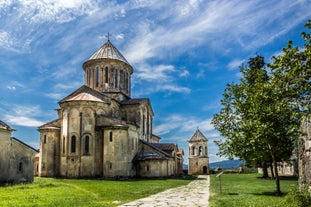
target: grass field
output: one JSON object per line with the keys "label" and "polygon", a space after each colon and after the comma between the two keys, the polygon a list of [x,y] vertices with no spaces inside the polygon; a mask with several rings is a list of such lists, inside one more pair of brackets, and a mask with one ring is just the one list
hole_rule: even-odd
{"label": "grass field", "polygon": [[22,184],[4,187],[0,187],[0,206],[10,206],[14,207],[21,206],[56,206],[93,206],[115,206],[144,197],[146,197],[150,195],[164,190],[170,188],[187,184],[193,180],[191,179],[167,179],[124,181],[94,180],[52,179],[54,178],[36,178],[33,184]]}
{"label": "grass field", "polygon": [[260,178],[261,175],[257,174],[221,174],[222,188],[222,193],[220,193],[219,182],[219,178],[216,178],[216,175],[210,175],[211,182],[210,187],[211,198],[209,199],[210,207],[277,207],[283,207],[287,206],[286,201],[286,196],[289,192],[297,190],[297,179],[289,178],[281,180],[281,188],[283,195],[279,196],[275,195],[275,180],[265,179]]}

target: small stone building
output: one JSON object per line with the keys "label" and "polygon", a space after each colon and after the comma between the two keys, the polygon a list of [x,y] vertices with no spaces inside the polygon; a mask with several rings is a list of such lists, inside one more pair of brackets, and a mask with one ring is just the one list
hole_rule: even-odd
{"label": "small stone building", "polygon": [[109,40],[87,60],[83,63],[84,77],[84,85],[59,101],[58,118],[39,127],[40,137],[39,176],[54,177],[66,177],[70,178],[93,177],[107,178],[114,177],[131,177],[136,176],[145,177],[168,176],[179,174],[176,166],[183,160],[175,153],[178,149],[176,144],[174,149],[168,153],[150,143],[159,142],[160,138],[152,134],[152,123],[154,114],[149,98],[131,98],[131,77],[134,69]]}
{"label": "small stone building", "polygon": [[207,144],[208,140],[207,139],[199,129],[197,129],[195,133],[193,135],[189,140],[189,154],[188,158],[189,160],[188,169],[188,173],[189,175],[196,174],[209,174],[209,161]]}
{"label": "small stone building", "polygon": [[0,182],[8,182],[12,183],[23,182],[32,182],[34,178],[34,157],[38,152],[33,148],[19,140],[11,136],[11,133],[15,130],[1,120],[0,121]]}

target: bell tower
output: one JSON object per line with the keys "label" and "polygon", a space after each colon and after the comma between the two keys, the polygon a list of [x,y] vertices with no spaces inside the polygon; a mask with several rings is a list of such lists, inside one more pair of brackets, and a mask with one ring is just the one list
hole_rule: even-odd
{"label": "bell tower", "polygon": [[189,140],[189,153],[188,160],[189,158],[188,173],[189,175],[196,174],[209,174],[209,164],[208,151],[207,144],[208,140],[207,139],[199,129],[197,129],[195,133],[193,135]]}
{"label": "bell tower", "polygon": [[129,99],[131,94],[131,76],[133,72],[133,68],[124,57],[110,41],[108,38],[108,41],[91,56],[87,61],[83,63],[83,68],[85,73],[84,78],[84,85],[99,91],[119,101],[121,101]]}

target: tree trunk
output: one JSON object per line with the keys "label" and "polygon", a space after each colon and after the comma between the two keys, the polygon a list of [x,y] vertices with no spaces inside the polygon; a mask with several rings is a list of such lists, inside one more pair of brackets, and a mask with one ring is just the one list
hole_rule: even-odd
{"label": "tree trunk", "polygon": [[273,157],[273,164],[275,173],[276,187],[276,194],[279,194],[277,195],[281,194],[280,183],[278,172],[277,167],[277,163],[274,156]]}
{"label": "tree trunk", "polygon": [[269,177],[268,172],[267,163],[265,160],[262,165],[263,171],[263,178],[268,178]]}
{"label": "tree trunk", "polygon": [[269,164],[271,173],[271,179],[275,179],[274,171],[273,166],[274,165],[270,162]]}

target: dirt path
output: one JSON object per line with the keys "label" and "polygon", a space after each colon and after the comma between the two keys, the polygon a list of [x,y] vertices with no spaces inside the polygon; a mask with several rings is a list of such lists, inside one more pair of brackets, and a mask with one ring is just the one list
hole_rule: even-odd
{"label": "dirt path", "polygon": [[209,185],[210,179],[208,175],[200,175],[197,180],[193,181],[187,185],[175,188],[169,189],[160,193],[141,199],[128,203],[122,205],[119,207],[208,207],[209,189]]}

